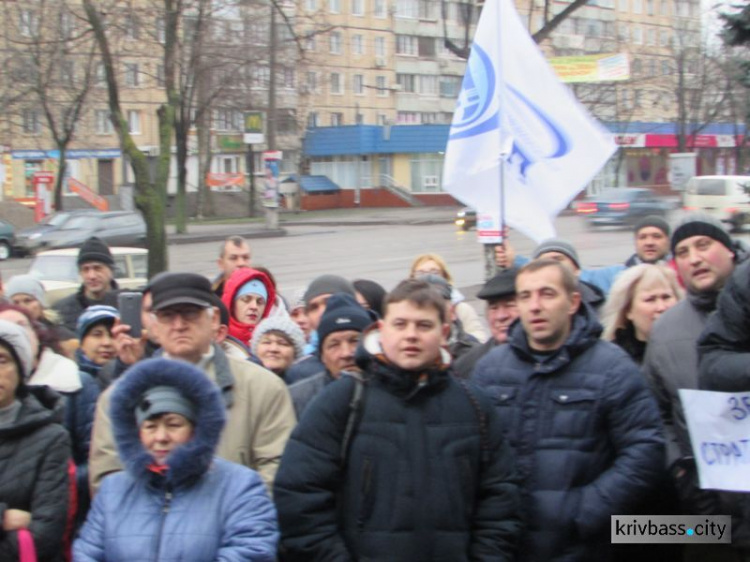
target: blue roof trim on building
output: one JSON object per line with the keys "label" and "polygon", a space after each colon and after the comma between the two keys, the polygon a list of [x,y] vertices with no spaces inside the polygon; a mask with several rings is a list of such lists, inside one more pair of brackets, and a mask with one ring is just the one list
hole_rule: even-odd
{"label": "blue roof trim on building", "polygon": [[[305,156],[314,157],[417,153],[431,153],[444,152],[446,148],[450,125],[399,125],[387,126],[365,125],[334,127],[320,127],[308,129],[303,148]],[[641,134],[645,133],[658,134],[676,134],[676,124],[670,123],[628,122],[630,123],[603,123],[610,132],[617,134]],[[745,134],[745,126],[740,124],[724,123],[706,125],[698,134],[723,135]],[[688,131],[698,129],[699,125],[690,125]]]}
{"label": "blue roof trim on building", "polygon": [[335,192],[340,190],[340,187],[332,181],[326,176],[315,175],[317,176],[301,176],[301,181],[300,186],[302,190],[308,193],[312,193]]}

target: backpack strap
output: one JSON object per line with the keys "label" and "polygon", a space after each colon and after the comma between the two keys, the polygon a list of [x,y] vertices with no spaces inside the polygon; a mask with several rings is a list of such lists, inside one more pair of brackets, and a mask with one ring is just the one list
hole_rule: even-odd
{"label": "backpack strap", "polygon": [[364,397],[365,380],[362,374],[354,372],[345,372],[341,374],[351,377],[355,381],[354,386],[349,404],[349,412],[340,451],[340,468],[344,469],[348,459],[349,448],[355,432],[360,421],[363,409]]}
{"label": "backpack strap", "polygon": [[477,397],[471,390],[466,380],[456,377],[454,377],[466,394],[476,414],[479,426],[480,440],[481,463],[483,465],[489,462],[490,454],[490,446],[487,417]]}

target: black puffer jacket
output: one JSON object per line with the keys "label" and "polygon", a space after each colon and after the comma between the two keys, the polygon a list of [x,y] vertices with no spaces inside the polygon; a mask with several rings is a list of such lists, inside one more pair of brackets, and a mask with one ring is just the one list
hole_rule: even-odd
{"label": "black puffer jacket", "polygon": [[[63,408],[60,396],[47,387],[29,387],[28,395],[21,399],[22,406],[17,419],[13,425],[0,428],[0,521],[7,509],[16,509],[31,512],[30,531],[34,540],[39,562],[62,560],[62,541],[66,523],[69,493],[68,462],[70,455],[70,442],[68,434],[62,425]],[[0,561],[18,561],[17,532],[4,532],[0,527]]]}
{"label": "black puffer jacket", "polygon": [[699,340],[700,370],[700,387],[709,390],[733,392],[750,392],[750,259],[737,266],[718,298],[716,313],[709,318]]}
{"label": "black puffer jacket", "polygon": [[[517,479],[512,454],[503,439],[498,417],[481,391],[470,385],[465,390],[444,366],[421,372],[405,372],[385,363],[381,355],[372,355],[377,345],[377,332],[369,332],[357,360],[366,377],[362,418],[350,443],[347,466],[342,470],[341,448],[356,380],[347,375],[329,384],[307,408],[288,443],[276,478],[274,494],[287,560],[424,562],[501,561],[513,560],[520,526]],[[486,438],[487,454],[483,463],[479,414],[486,416]]]}
{"label": "black puffer jacket", "polygon": [[663,473],[664,459],[664,441],[657,406],[636,366],[619,347],[599,339],[602,329],[590,307],[582,305],[574,317],[569,338],[556,352],[541,358],[530,350],[522,323],[516,322],[511,328],[508,344],[497,347],[478,362],[472,380],[489,393],[495,404],[508,438],[515,450],[524,484],[522,500],[527,526],[520,550],[519,561],[562,562],[606,561],[610,554],[610,515],[631,513],[657,485]]}
{"label": "black puffer jacket", "polygon": [[102,300],[94,301],[85,296],[83,284],[75,293],[60,300],[53,305],[53,309],[59,313],[60,317],[60,325],[76,334],[76,326],[78,318],[87,307],[95,305],[108,305],[117,308],[118,304],[117,295],[119,291],[116,281],[111,280],[111,290],[106,293]]}

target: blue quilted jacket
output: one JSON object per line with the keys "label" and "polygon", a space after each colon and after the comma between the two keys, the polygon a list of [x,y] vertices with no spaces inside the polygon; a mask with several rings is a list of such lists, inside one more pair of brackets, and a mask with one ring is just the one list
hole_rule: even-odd
{"label": "blue quilted jacket", "polygon": [[520,550],[519,561],[563,562],[604,561],[610,558],[610,515],[632,513],[660,481],[664,464],[664,440],[658,408],[637,367],[622,349],[599,339],[601,328],[590,308],[582,305],[573,320],[570,336],[561,348],[551,355],[533,354],[520,321],[512,325],[508,345],[498,346],[480,360],[474,371],[473,381],[491,395],[510,443],[515,450],[523,481],[523,504],[526,527]]}
{"label": "blue quilted jacket", "polygon": [[[111,414],[114,436],[127,471],[107,476],[94,501],[86,523],[74,545],[74,561],[142,562],[275,561],[278,535],[275,509],[258,474],[250,469],[213,456],[224,422],[224,406],[218,390],[204,374],[186,363],[164,359],[152,359],[141,362],[125,373],[113,392]],[[193,438],[170,454],[168,472],[160,474],[151,470],[153,460],[139,441],[134,409],[146,389],[160,384],[177,387],[198,406]]]}

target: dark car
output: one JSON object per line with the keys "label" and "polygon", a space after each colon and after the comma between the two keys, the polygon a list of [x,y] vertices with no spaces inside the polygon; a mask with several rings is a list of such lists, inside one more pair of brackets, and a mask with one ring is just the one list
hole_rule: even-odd
{"label": "dark car", "polygon": [[465,207],[457,212],[456,218],[454,222],[456,226],[460,228],[465,231],[467,231],[471,228],[476,226],[477,219],[475,210],[469,207]]}
{"label": "dark car", "polygon": [[27,237],[19,238],[16,244],[20,251],[26,253],[32,253],[37,251],[80,246],[85,240],[93,236],[99,237],[110,246],[125,246],[146,247],[146,228],[145,223],[140,213],[127,211],[95,212],[73,212],[63,220],[56,221],[55,225],[40,232],[33,232]]}
{"label": "dark car", "polygon": [[12,254],[12,249],[14,246],[15,228],[9,223],[0,219],[0,260],[7,260]]}
{"label": "dark car", "polygon": [[67,222],[74,217],[86,214],[92,215],[100,212],[95,210],[73,210],[71,211],[62,211],[49,215],[32,227],[25,228],[17,232],[14,244],[14,251],[20,255],[26,255],[32,253],[42,248],[43,236],[44,234],[58,230]]}
{"label": "dark car", "polygon": [[665,216],[671,206],[648,188],[615,188],[606,190],[596,196],[579,201],[575,206],[577,214],[586,217],[591,225],[597,226],[614,225],[632,226],[643,217],[651,215]]}

